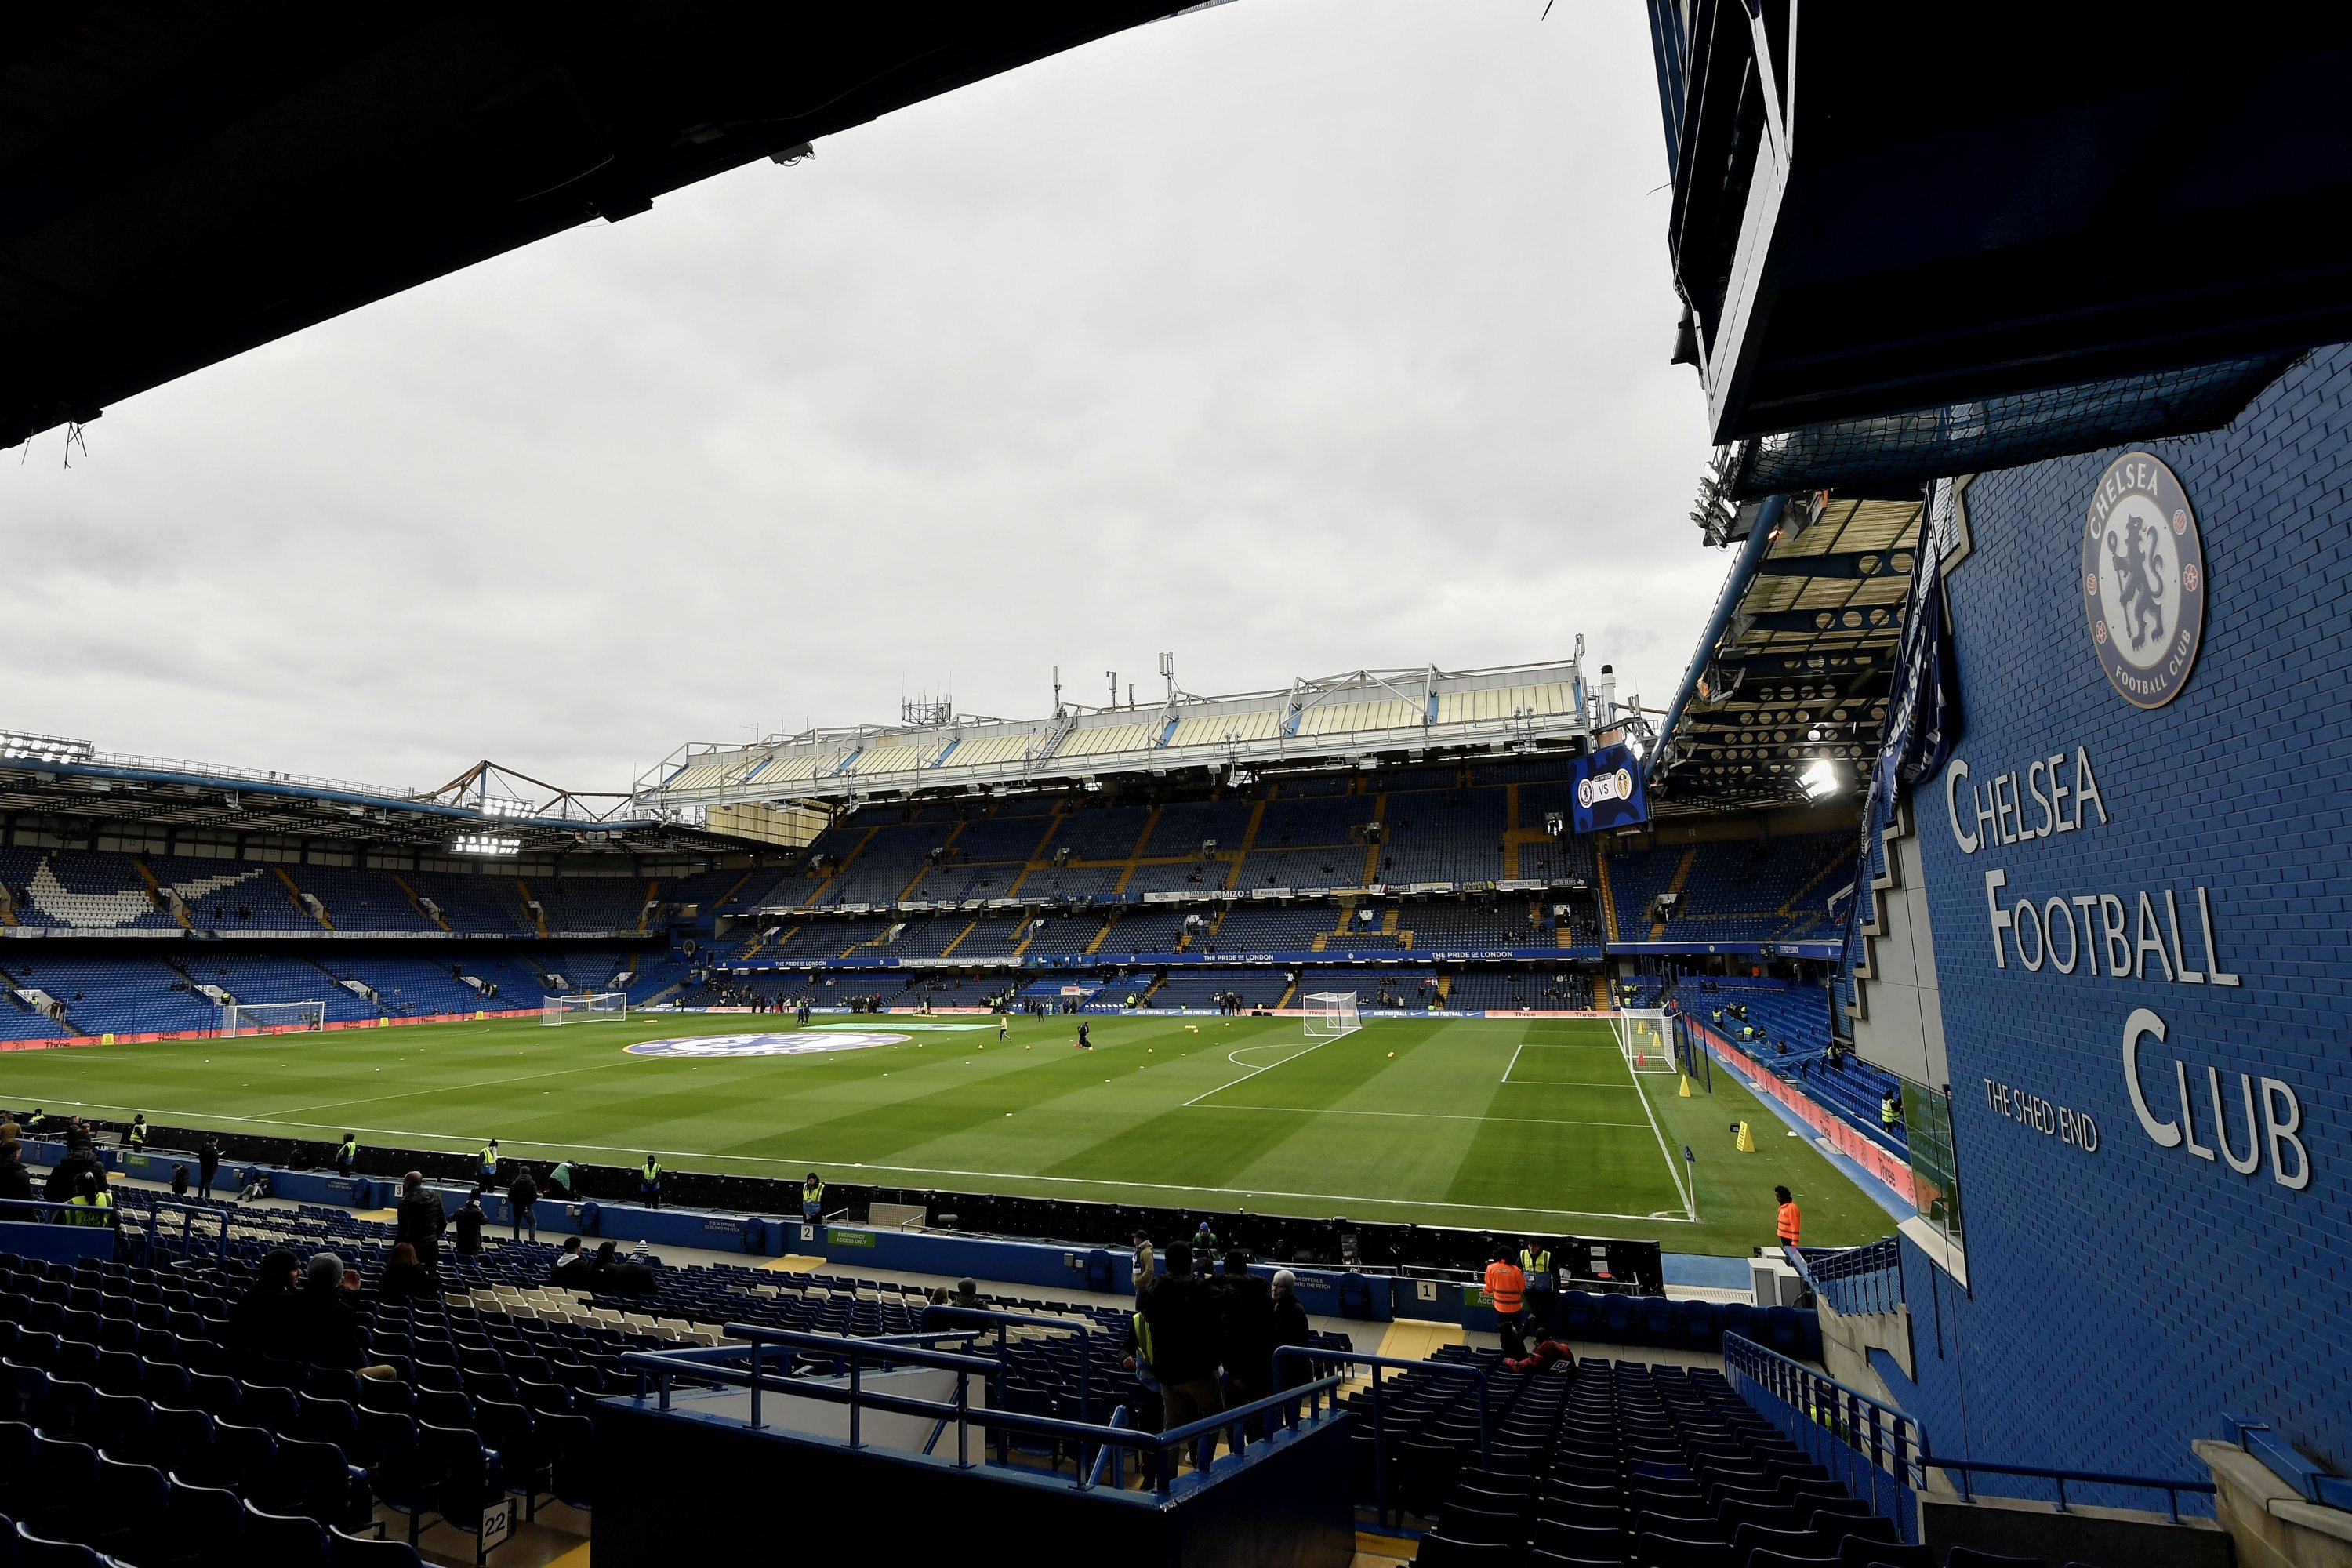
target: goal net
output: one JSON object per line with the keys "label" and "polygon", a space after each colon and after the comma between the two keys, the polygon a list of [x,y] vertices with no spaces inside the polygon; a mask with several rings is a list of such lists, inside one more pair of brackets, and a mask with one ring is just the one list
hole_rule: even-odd
{"label": "goal net", "polygon": [[1674,1055],[1670,1017],[1663,1009],[1626,1009],[1611,1015],[1616,1038],[1628,1064],[1633,1072],[1677,1073],[1680,1069]]}
{"label": "goal net", "polygon": [[554,1026],[572,1021],[625,1020],[629,1007],[627,992],[578,992],[547,995],[543,1005],[542,1026]]}
{"label": "goal net", "polygon": [[279,1003],[224,1003],[220,1034],[225,1037],[323,1030],[327,1020],[327,1003],[318,1000]]}
{"label": "goal net", "polygon": [[1305,1034],[1309,1038],[1336,1038],[1356,1031],[1361,1026],[1358,1007],[1358,993],[1326,993],[1308,994],[1303,1000]]}

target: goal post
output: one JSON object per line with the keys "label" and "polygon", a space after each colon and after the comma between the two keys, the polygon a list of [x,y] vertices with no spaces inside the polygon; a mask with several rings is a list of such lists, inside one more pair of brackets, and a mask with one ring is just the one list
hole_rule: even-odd
{"label": "goal post", "polygon": [[545,999],[542,1010],[542,1026],[558,1026],[567,1022],[604,1020],[625,1021],[630,1008],[626,991],[550,994]]}
{"label": "goal post", "polygon": [[1361,1026],[1358,1006],[1358,993],[1311,993],[1304,998],[1303,1016],[1306,1037],[1320,1039],[1337,1038],[1360,1029]]}
{"label": "goal post", "polygon": [[223,1004],[220,1035],[225,1037],[266,1034],[323,1031],[327,1021],[327,1004],[320,999],[280,1003],[244,1003],[233,1001]]}
{"label": "goal post", "polygon": [[1632,1071],[1673,1074],[1681,1070],[1675,1056],[1670,1016],[1664,1009],[1621,1009],[1611,1016],[1617,1042]]}

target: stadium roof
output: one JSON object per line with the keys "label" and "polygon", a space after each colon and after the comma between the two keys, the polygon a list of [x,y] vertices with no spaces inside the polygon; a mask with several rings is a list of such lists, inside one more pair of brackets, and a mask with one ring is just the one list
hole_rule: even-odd
{"label": "stadium roof", "polygon": [[[1649,0],[1674,193],[1668,238],[1718,442],[2066,387],[2079,388],[2092,426],[2070,450],[2105,445],[2116,412],[2097,384],[2352,339],[2352,251],[2335,220],[2352,196],[2352,132],[2340,110],[2341,85],[2352,68],[2352,12],[2343,7],[2172,6],[2146,14],[2125,34],[2104,6],[1798,5],[1792,0]],[[1943,475],[2003,465],[1979,458],[1945,466]]]}
{"label": "stadium roof", "polygon": [[513,854],[602,847],[638,852],[709,853],[744,847],[681,824],[638,816],[625,795],[563,791],[487,762],[475,764],[436,790],[402,790],[316,776],[98,751],[89,742],[0,731],[0,817],[33,816],[100,824],[142,824],[169,828],[329,839],[352,844],[400,844],[445,852],[461,837],[509,841]]}
{"label": "stadium roof", "polygon": [[1657,807],[1759,805],[1804,800],[1798,778],[1817,759],[1830,759],[1846,788],[1866,774],[1883,731],[1889,679],[1910,587],[1923,503],[1832,498],[1794,501],[1763,534],[1747,533],[1707,632],[1703,635],[1649,774]]}
{"label": "stadium roof", "polygon": [[708,806],[740,803],[846,803],[886,796],[1066,788],[1118,776],[1351,766],[1364,763],[1517,752],[1580,751],[1590,729],[1586,691],[1576,659],[1447,673],[1431,666],[1297,679],[1286,689],[1204,698],[1171,689],[1164,700],[1095,710],[1070,704],[1045,719],[1005,721],[941,713],[914,723],[815,730],[745,744],[689,743],[639,780],[637,808],[644,814],[691,814]]}
{"label": "stadium roof", "polygon": [[0,447],[300,328],[579,224],[638,215],[663,195],[745,163],[805,154],[812,142],[955,88],[1188,7],[1167,0],[1003,0],[974,5],[711,5],[683,0],[607,0],[603,5],[320,5],[273,0],[121,0],[13,8],[0,47]]}

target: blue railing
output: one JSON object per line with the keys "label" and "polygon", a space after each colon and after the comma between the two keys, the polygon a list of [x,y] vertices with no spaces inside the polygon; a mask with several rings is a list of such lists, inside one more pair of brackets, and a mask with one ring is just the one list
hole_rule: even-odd
{"label": "blue railing", "polygon": [[1911,1416],[1738,1334],[1726,1333],[1723,1342],[1726,1375],[1735,1390],[1856,1496],[1868,1500],[1874,1511],[1895,1520],[1907,1541],[1917,1542],[1916,1494],[1927,1487],[1920,1428]]}
{"label": "blue railing", "polygon": [[[1034,1325],[1078,1334],[1083,1341],[1090,1339],[1096,1331],[1091,1323],[1065,1317],[1002,1312],[991,1310],[934,1304],[925,1308],[919,1321],[926,1334],[953,1334],[955,1330],[934,1330],[935,1323],[962,1321],[975,1324],[977,1328],[964,1331],[984,1333],[992,1325],[996,1335],[996,1351],[1000,1368],[1007,1364],[1008,1331],[1013,1325]],[[1092,1352],[1089,1345],[1080,1358],[1079,1421],[1092,1422]]]}
{"label": "blue railing", "polygon": [[[1102,1489],[1103,1450],[1134,1455],[1161,1500],[1180,1486],[1177,1458],[1195,1444],[1213,1445],[1218,1432],[1228,1432],[1235,1453],[1210,1462],[1184,1484],[1202,1484],[1228,1468],[1252,1462],[1246,1447],[1285,1441],[1290,1427],[1311,1427],[1340,1417],[1336,1396],[1340,1379],[1335,1374],[1159,1433],[1138,1432],[1116,1422],[1096,1425],[971,1404],[971,1379],[995,1379],[1003,1364],[992,1358],[910,1342],[910,1336],[881,1341],[729,1322],[723,1329],[731,1342],[710,1348],[629,1353],[622,1360],[639,1373],[639,1401],[654,1396],[657,1408],[667,1411],[677,1382],[749,1389],[751,1430],[766,1428],[763,1395],[780,1394],[847,1406],[847,1447],[863,1448],[862,1418],[867,1411],[919,1416],[943,1423],[923,1451],[928,1455],[950,1424],[957,1432],[956,1468],[972,1468],[971,1428],[1034,1436],[1074,1447],[1077,1473],[1066,1484],[1082,1492]],[[877,1392],[865,1384],[867,1372],[908,1367],[950,1372],[957,1378],[951,1401]],[[770,1358],[772,1351],[814,1353],[846,1367],[845,1381],[794,1376]],[[1114,1496],[1140,1496],[1111,1488]]]}
{"label": "blue railing", "polygon": [[[2054,1508],[2059,1512],[2070,1512],[2068,1486],[2075,1487],[2077,1502],[2084,1487],[2165,1492],[2170,1519],[2177,1524],[2181,1517],[2180,1494],[2212,1498],[2217,1487],[2209,1481],[2140,1477],[1975,1461],[1930,1458],[1931,1468],[1958,1478],[1959,1494],[1963,1501],[1972,1501],[1975,1489],[1971,1476],[1985,1475],[2033,1479],[2050,1481],[2054,1489]],[[2003,1492],[1995,1495],[2009,1497],[2016,1494]]]}
{"label": "blue railing", "polygon": [[1373,1493],[1376,1516],[1384,1525],[1389,1518],[1389,1495],[1385,1481],[1387,1437],[1381,1376],[1383,1370],[1399,1369],[1441,1377],[1466,1378],[1474,1382],[1478,1391],[1478,1449],[1480,1468],[1489,1468],[1491,1457],[1489,1431],[1490,1405],[1489,1382],[1486,1368],[1473,1364],[1391,1358],[1364,1352],[1339,1352],[1309,1346],[1279,1346],[1275,1352],[1275,1380],[1279,1384],[1285,1363],[1304,1363],[1310,1373],[1319,1366],[1340,1364],[1367,1366],[1372,1370],[1371,1394],[1373,1438]]}
{"label": "blue railing", "polygon": [[1918,1541],[1916,1498],[1930,1488],[1931,1479],[1948,1477],[1962,1501],[1973,1501],[1976,1476],[2009,1477],[2050,1482],[2057,1511],[2065,1512],[2085,1488],[2164,1492],[2168,1511],[2177,1522],[2182,1495],[2211,1497],[2216,1488],[2210,1482],[1938,1458],[1928,1452],[1917,1425],[1910,1416],[1806,1366],[1737,1335],[1724,1336],[1725,1372],[1736,1391],[1857,1496],[1867,1498],[1874,1510],[1895,1520],[1906,1541]]}
{"label": "blue railing", "polygon": [[1787,1247],[1786,1252],[1820,1300],[1844,1316],[1892,1313],[1905,1303],[1899,1245],[1894,1237],[1861,1247],[1849,1248]]}
{"label": "blue railing", "polygon": [[87,1205],[72,1205],[62,1200],[31,1199],[0,1199],[0,1221],[39,1224],[64,1224],[120,1228],[121,1209],[111,1205],[102,1208]]}

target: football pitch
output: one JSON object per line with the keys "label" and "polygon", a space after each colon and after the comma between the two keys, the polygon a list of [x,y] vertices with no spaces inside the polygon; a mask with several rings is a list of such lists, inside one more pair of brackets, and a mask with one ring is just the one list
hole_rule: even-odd
{"label": "football pitch", "polygon": [[[1089,1016],[1094,1049],[1073,1048],[1078,1018],[1015,1016],[1001,1043],[993,1018],[820,1016],[805,1030],[772,1016],[642,1015],[544,1027],[535,1019],[28,1051],[0,1056],[0,1103],[219,1130],[233,1160],[236,1132],[467,1151],[495,1135],[509,1156],[631,1165],[648,1151],[674,1168],[793,1178],[814,1167],[835,1181],[1328,1217],[1658,1238],[1671,1250],[1740,1254],[1771,1237],[1772,1185],[1789,1184],[1804,1206],[1808,1243],[1857,1244],[1887,1233],[1886,1215],[1719,1068],[1685,1100],[1673,1074],[1632,1072],[1607,1024],[1582,1020],[1381,1020],[1333,1041],[1309,1040],[1297,1019]],[[1738,1153],[1728,1125],[1744,1119],[1756,1129],[1758,1152]],[[730,1055],[724,1036],[764,1038],[761,1055]]]}

